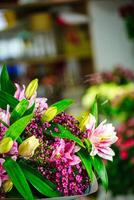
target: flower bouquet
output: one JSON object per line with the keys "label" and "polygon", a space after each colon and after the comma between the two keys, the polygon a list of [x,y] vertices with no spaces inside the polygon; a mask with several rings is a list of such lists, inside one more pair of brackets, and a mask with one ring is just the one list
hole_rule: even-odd
{"label": "flower bouquet", "polygon": [[73,103],[72,99],[64,99],[48,107],[46,102],[47,98],[36,98],[37,94],[38,80],[36,79],[30,82],[30,83],[25,89],[25,86],[21,87],[17,84],[13,84],[10,80],[6,66],[3,66],[0,81],[0,163],[0,198],[9,198],[22,197],[28,200],[50,197],[58,197],[90,194],[92,190],[92,186],[96,179],[96,174],[100,179],[104,187],[108,189],[108,179],[103,159],[112,160],[114,153],[110,147],[117,139],[115,129],[111,124],[104,121],[98,125],[97,106],[97,102],[95,101],[90,114],[86,112],[76,119],[72,116],[63,111]]}

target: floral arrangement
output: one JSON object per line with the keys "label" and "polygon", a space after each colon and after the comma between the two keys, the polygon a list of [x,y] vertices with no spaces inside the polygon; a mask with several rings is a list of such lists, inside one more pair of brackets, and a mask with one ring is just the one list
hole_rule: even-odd
{"label": "floral arrangement", "polygon": [[121,17],[125,20],[125,24],[127,29],[128,35],[130,39],[134,39],[134,22],[133,24],[134,18],[134,3],[132,2],[130,3],[129,3],[122,5],[119,9],[119,13]]}
{"label": "floral arrangement", "polygon": [[112,191],[114,195],[121,194],[123,194],[134,193],[134,189],[133,178],[132,174],[134,174],[134,117],[130,117],[127,121],[119,125],[117,129],[117,134],[119,139],[115,145],[113,147],[116,153],[115,160],[112,165],[110,164],[108,164],[109,180],[109,187]]}
{"label": "floral arrangement", "polygon": [[19,195],[25,199],[31,200],[35,198],[68,196],[75,195],[82,195],[89,192],[93,183],[95,180],[95,174],[99,177],[103,185],[107,190],[108,186],[108,179],[103,159],[109,160],[113,160],[114,153],[110,146],[117,141],[115,129],[111,123],[107,123],[104,121],[98,124],[98,115],[97,102],[95,101],[90,114],[86,112],[76,119],[64,111],[67,108],[74,102],[70,99],[64,99],[50,106],[48,106],[46,98],[37,98],[37,94],[38,80],[36,79],[30,82],[30,83],[27,87],[12,83],[9,77],[6,66],[3,66],[1,74],[0,83],[1,87],[0,92],[0,197],[6,197],[10,198]]}

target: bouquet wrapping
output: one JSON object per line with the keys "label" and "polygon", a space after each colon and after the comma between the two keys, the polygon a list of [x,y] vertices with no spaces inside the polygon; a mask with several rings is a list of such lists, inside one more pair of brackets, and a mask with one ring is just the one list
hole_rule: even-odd
{"label": "bouquet wrapping", "polygon": [[30,200],[38,198],[53,197],[57,198],[65,196],[85,195],[94,191],[92,186],[96,181],[96,175],[101,181],[106,190],[108,187],[108,176],[102,159],[113,160],[114,153],[110,146],[117,141],[117,138],[115,129],[111,123],[106,123],[106,120],[99,124],[98,115],[97,103],[95,100],[90,113],[83,113],[77,118],[65,112],[65,111],[74,101],[70,99],[64,99],[48,106],[46,98],[38,98],[37,95],[38,80],[36,79],[30,82],[27,87],[12,83],[9,77],[6,66],[3,66],[0,81],[0,165],[0,197],[14,198],[19,197]]}

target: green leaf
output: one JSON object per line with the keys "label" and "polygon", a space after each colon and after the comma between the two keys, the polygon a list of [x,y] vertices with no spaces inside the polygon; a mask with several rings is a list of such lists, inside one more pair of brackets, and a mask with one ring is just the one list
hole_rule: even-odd
{"label": "green leaf", "polygon": [[7,109],[7,105],[9,105],[12,111],[15,107],[16,107],[19,102],[18,100],[11,95],[6,92],[2,91],[0,91],[0,108],[5,109]]}
{"label": "green leaf", "polygon": [[56,107],[57,109],[57,114],[61,113],[63,111],[69,107],[73,102],[73,100],[71,99],[64,99],[62,100],[61,100],[51,105],[50,107]]}
{"label": "green leaf", "polygon": [[32,200],[34,199],[32,193],[25,177],[20,167],[17,163],[16,161],[15,161],[11,158],[6,158],[6,159],[3,165],[11,180],[16,188],[23,197],[24,199],[28,200]]}
{"label": "green leaf", "polygon": [[29,104],[29,102],[25,99],[24,99],[20,101],[14,109],[11,114],[10,121],[11,124],[17,120],[22,117],[25,112],[26,111]]}
{"label": "green leaf", "polygon": [[15,91],[16,91],[16,87],[15,86],[10,79],[7,69],[6,65],[3,65],[2,71],[1,74],[0,82],[1,86],[1,90],[6,92],[12,95],[14,95]]}
{"label": "green leaf", "polygon": [[4,136],[5,137],[10,137],[14,140],[16,140],[21,134],[29,123],[33,116],[33,114],[29,114],[31,115],[28,115],[24,117],[23,117],[12,124],[6,132]]}
{"label": "green leaf", "polygon": [[[57,191],[56,192],[56,188],[54,184],[47,180],[37,171],[26,164],[25,164],[21,162],[20,164],[19,164],[22,169],[23,172],[27,180],[42,194],[48,197],[57,197],[61,196],[61,193]],[[53,188],[51,187],[53,184]]]}
{"label": "green leaf", "polygon": [[107,191],[108,188],[108,178],[106,169],[104,164],[102,160],[102,159],[97,156],[93,157],[92,158],[92,164],[95,170],[102,182],[102,184]]}
{"label": "green leaf", "polygon": [[87,151],[83,149],[82,149],[78,152],[77,153],[77,154],[80,158],[82,162],[85,167],[89,177],[93,183],[94,177],[94,176],[92,168],[92,163],[91,162],[89,153],[87,153]]}
{"label": "green leaf", "polygon": [[29,115],[33,113],[35,106],[35,102],[29,109],[28,108],[24,114],[24,116]]}
{"label": "green leaf", "polygon": [[42,116],[42,122],[49,121],[50,121],[57,115],[63,111],[70,106],[73,102],[73,100],[71,99],[64,99],[62,100],[57,102],[51,105]]}
{"label": "green leaf", "polygon": [[96,125],[98,125],[98,119],[99,121],[98,116],[98,109],[97,96],[91,108],[91,114],[95,116],[96,120]]}
{"label": "green leaf", "polygon": [[[74,135],[65,127],[59,124],[52,123],[51,128],[49,132],[53,137],[57,137],[71,140],[75,142],[80,146],[85,148],[84,144],[83,143],[79,138]],[[58,132],[55,132],[55,128],[59,129],[58,130]]]}
{"label": "green leaf", "polygon": [[90,140],[85,138],[84,141],[86,148],[90,154],[91,151],[91,147],[92,147]]}

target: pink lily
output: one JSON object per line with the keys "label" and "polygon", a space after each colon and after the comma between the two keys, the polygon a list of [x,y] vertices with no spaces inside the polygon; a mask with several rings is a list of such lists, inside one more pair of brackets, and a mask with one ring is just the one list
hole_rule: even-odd
{"label": "pink lily", "polygon": [[37,113],[43,114],[44,111],[47,110],[48,106],[47,102],[46,104],[47,98],[36,98],[35,101],[35,109]]}
{"label": "pink lily", "polygon": [[[35,102],[35,112],[39,114],[41,114],[48,108],[48,104],[46,103],[47,99],[45,98],[35,98],[37,97],[37,93],[35,90],[35,92],[31,98],[29,100],[29,107],[31,107]],[[25,85],[23,85],[23,88],[19,85],[17,83],[15,84],[16,88],[16,91],[14,97],[18,99],[19,101],[23,99],[26,99],[25,92],[26,88],[25,90]]]}
{"label": "pink lily", "polygon": [[90,114],[89,122],[88,123],[86,127],[87,128],[88,136],[89,139],[92,145],[92,149],[91,150],[90,155],[93,156],[97,155],[105,159],[113,161],[113,156],[115,155],[113,151],[110,147],[111,145],[117,141],[118,137],[116,135],[115,129],[112,124],[108,123],[106,125],[106,120],[102,122],[99,126],[95,128],[95,125],[96,121],[94,116]]}
{"label": "pink lily", "polygon": [[51,157],[50,160],[52,162],[57,160],[58,159],[63,158],[67,159],[69,164],[71,165],[75,165],[80,163],[81,162],[78,156],[75,155],[76,152],[80,150],[80,148],[78,148],[75,146],[75,142],[66,142],[62,139],[60,139],[60,143],[59,144],[53,152]]}
{"label": "pink lily", "polygon": [[15,83],[16,89],[16,91],[14,97],[19,100],[25,99],[25,86],[24,84],[22,89],[21,86],[19,84]]}

